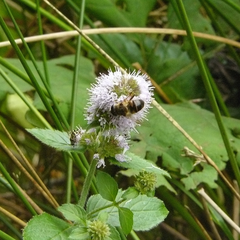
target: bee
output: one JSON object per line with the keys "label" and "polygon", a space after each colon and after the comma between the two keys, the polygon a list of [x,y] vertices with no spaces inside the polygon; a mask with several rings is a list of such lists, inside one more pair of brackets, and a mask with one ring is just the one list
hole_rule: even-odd
{"label": "bee", "polygon": [[135,95],[131,95],[119,103],[115,104],[111,107],[111,113],[115,116],[129,116],[138,112],[144,107],[144,101],[140,99],[133,100],[134,96]]}

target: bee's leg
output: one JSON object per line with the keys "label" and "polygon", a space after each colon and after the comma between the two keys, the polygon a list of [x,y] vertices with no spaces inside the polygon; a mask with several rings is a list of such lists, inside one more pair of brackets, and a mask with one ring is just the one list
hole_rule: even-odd
{"label": "bee's leg", "polygon": [[129,100],[130,101],[133,99],[134,95],[132,94],[131,93]]}

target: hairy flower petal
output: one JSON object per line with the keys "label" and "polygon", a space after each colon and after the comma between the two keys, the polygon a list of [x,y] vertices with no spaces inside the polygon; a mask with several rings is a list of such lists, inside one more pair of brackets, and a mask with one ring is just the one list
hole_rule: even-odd
{"label": "hairy flower petal", "polygon": [[[115,72],[109,70],[107,74],[101,74],[97,79],[97,83],[93,84],[89,91],[90,97],[87,109],[86,119],[89,124],[95,121],[99,122],[99,126],[109,129],[115,129],[117,134],[128,134],[132,130],[144,120],[149,109],[152,99],[153,92],[153,88],[146,74],[141,74],[140,70],[137,72],[135,71],[131,73],[122,73],[117,67]],[[133,101],[135,105],[137,101],[143,101],[144,103],[143,107],[139,111],[135,111],[130,112],[129,108],[128,101]],[[119,104],[123,103],[123,101],[130,113],[125,115],[117,113],[120,112],[115,110],[116,114],[112,114],[111,109],[118,109]]]}

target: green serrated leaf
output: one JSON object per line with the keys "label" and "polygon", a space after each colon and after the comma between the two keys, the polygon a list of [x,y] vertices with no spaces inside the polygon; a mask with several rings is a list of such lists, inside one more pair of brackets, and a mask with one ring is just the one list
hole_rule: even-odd
{"label": "green serrated leaf", "polygon": [[111,233],[109,239],[110,240],[120,240],[123,238],[121,238],[119,233],[116,229],[116,228],[110,225],[109,224],[110,232]]}
{"label": "green serrated leaf", "polygon": [[[140,195],[135,198],[130,200],[125,201],[119,205],[122,207],[127,208],[132,211],[133,215],[133,230],[140,231],[145,231],[150,229],[156,226],[162,222],[166,218],[168,211],[162,201],[155,197],[149,197],[145,195]],[[87,212],[88,214],[98,209],[105,207],[110,206],[111,202],[104,199],[99,194],[97,195],[91,196],[87,204]],[[120,227],[119,215],[117,207],[113,206],[114,207],[109,207],[101,211],[105,211],[109,213],[108,223],[113,226]],[[115,201],[120,201],[123,193],[121,190],[119,190]],[[90,216],[93,218],[97,216],[97,214]]]}
{"label": "green serrated leaf", "polygon": [[[150,121],[146,121],[138,128],[139,134],[135,134],[134,138],[139,141],[133,141],[131,150],[142,156],[148,155],[151,160],[155,162],[160,158],[164,167],[178,169],[184,178],[192,178],[192,176],[196,177],[196,175],[190,175],[194,170],[194,160],[186,157],[182,156],[182,151],[184,147],[187,147],[198,154],[197,150],[193,146],[176,127],[174,127],[170,121],[160,114],[157,109],[152,108],[148,116]],[[203,149],[211,158],[221,170],[225,167],[228,157],[214,114],[195,105],[189,104],[162,105],[163,107],[179,124]],[[232,129],[240,125],[240,121],[236,119],[223,117],[223,121],[226,128],[229,139],[232,139],[231,145],[236,152],[240,152],[240,140],[232,135]],[[193,179],[189,179],[189,185],[192,188],[196,187],[200,182]],[[214,185],[215,178],[209,177],[208,180],[205,178],[201,180],[207,181],[210,186]],[[212,170],[209,168],[204,174],[207,176],[212,174]],[[203,163],[201,165],[203,168],[207,165]],[[185,184],[187,179],[184,179]]]}
{"label": "green serrated leaf", "polygon": [[29,221],[27,225],[24,229],[23,232],[23,239],[26,240],[39,240],[46,239],[57,240],[68,239],[68,237],[72,229],[72,225],[56,217],[46,213],[43,213],[43,214],[35,216]]}
{"label": "green serrated leaf", "polygon": [[122,198],[128,200],[128,199],[132,199],[138,196],[139,195],[139,191],[137,191],[135,187],[130,187],[123,193]]}
{"label": "green serrated leaf", "polygon": [[64,204],[57,208],[63,214],[66,219],[80,224],[85,225],[86,223],[86,213],[84,209],[81,206],[72,204]]}
{"label": "green serrated leaf", "polygon": [[[125,162],[111,161],[115,164],[121,167],[123,167],[129,169],[137,170],[138,172],[141,171],[146,171],[155,173],[157,175],[163,175],[169,177],[170,177],[169,173],[166,171],[160,168],[154,163],[148,160],[142,158],[138,156],[133,153],[129,152],[127,152],[127,156],[128,156],[132,159],[129,161]],[[136,171],[135,173],[137,173]]]}
{"label": "green serrated leaf", "polygon": [[130,201],[127,201],[120,205],[127,208],[129,208],[133,213],[133,229],[136,231],[146,231],[153,228],[154,227],[161,223],[166,217],[168,213],[168,211],[165,206],[163,202],[159,199],[155,197],[149,197],[145,195],[140,195]]}
{"label": "green serrated leaf", "polygon": [[99,220],[102,222],[107,222],[108,217],[108,213],[106,212],[101,212],[100,214],[99,212],[98,219]]}
{"label": "green serrated leaf", "polygon": [[108,174],[104,172],[100,171],[98,171],[96,177],[96,184],[99,192],[101,196],[107,200],[112,201],[114,201],[116,197],[118,190],[118,186],[116,181]]}
{"label": "green serrated leaf", "polygon": [[121,207],[118,208],[119,213],[119,217],[120,225],[122,229],[124,234],[127,235],[129,234],[132,229],[133,225],[133,215],[132,211],[127,208]]}
{"label": "green serrated leaf", "polygon": [[75,226],[72,231],[68,239],[77,240],[81,239],[82,240],[88,240],[90,239],[90,235],[88,231],[87,232],[87,227]]}
{"label": "green serrated leaf", "polygon": [[77,152],[81,152],[85,150],[83,147],[79,146],[72,146],[70,142],[69,136],[67,132],[62,132],[57,130],[43,129],[33,128],[35,129],[27,129],[27,131],[31,133],[34,136],[40,141],[45,144],[58,150],[65,151]]}
{"label": "green serrated leaf", "polygon": [[[107,200],[103,198],[100,194],[98,194],[90,197],[87,203],[86,207],[86,211],[89,218],[89,220],[93,220],[97,218],[103,211],[104,215],[106,213],[108,213],[108,216],[107,223],[111,224],[113,226],[120,226],[117,207],[113,206],[113,204],[112,201]],[[113,211],[116,215],[116,217],[114,220],[112,217],[110,222],[109,220],[109,214],[112,214]],[[122,193],[122,192],[120,189],[118,192],[117,199],[116,197],[117,201]],[[102,207],[109,207],[105,209],[105,210],[99,212],[95,210],[98,210],[102,208],[104,208]],[[110,207],[108,206],[112,206],[113,207]]]}

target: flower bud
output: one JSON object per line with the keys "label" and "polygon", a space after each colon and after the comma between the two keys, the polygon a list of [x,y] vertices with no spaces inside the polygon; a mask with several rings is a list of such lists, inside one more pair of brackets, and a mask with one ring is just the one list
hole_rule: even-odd
{"label": "flower bud", "polygon": [[144,172],[140,172],[136,177],[136,180],[134,184],[137,190],[143,194],[147,194],[155,190],[156,182],[157,184],[156,175],[152,172],[142,171]]}
{"label": "flower bud", "polygon": [[110,235],[110,229],[108,225],[106,223],[99,220],[95,220],[95,221],[90,222],[88,226],[88,231],[90,235],[92,240],[103,240],[109,237]]}

